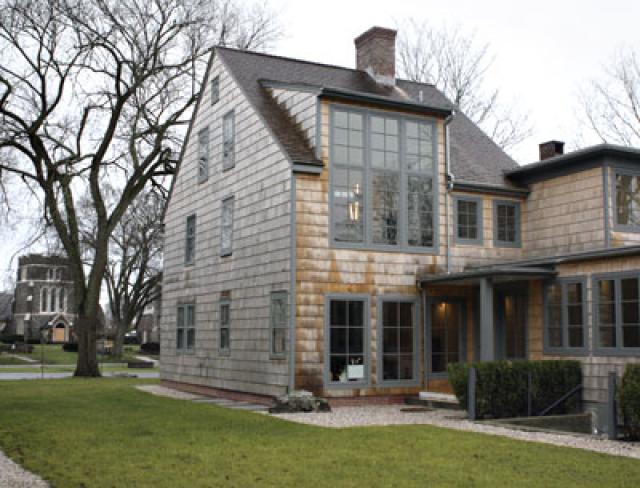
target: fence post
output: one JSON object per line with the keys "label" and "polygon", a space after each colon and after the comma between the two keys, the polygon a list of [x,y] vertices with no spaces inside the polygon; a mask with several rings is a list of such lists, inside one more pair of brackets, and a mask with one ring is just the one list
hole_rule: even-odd
{"label": "fence post", "polygon": [[469,368],[468,387],[467,405],[468,419],[471,420],[476,420],[476,395],[477,373],[475,367]]}
{"label": "fence post", "polygon": [[617,440],[617,407],[616,396],[617,376],[616,372],[609,372],[608,379],[608,392],[607,413],[608,439]]}
{"label": "fence post", "polygon": [[529,371],[527,377],[527,416],[530,417],[532,416],[532,375],[531,371]]}

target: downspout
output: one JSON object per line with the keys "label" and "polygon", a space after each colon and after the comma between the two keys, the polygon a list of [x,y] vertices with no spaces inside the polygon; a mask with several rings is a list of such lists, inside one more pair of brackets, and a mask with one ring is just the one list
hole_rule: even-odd
{"label": "downspout", "polygon": [[452,111],[450,115],[444,120],[444,132],[445,154],[445,182],[446,186],[445,203],[445,213],[446,227],[447,243],[446,266],[446,273],[451,274],[451,244],[452,240],[450,219],[449,214],[450,198],[450,194],[453,188],[454,176],[451,172],[450,165],[450,140],[449,125],[455,115],[455,111]]}

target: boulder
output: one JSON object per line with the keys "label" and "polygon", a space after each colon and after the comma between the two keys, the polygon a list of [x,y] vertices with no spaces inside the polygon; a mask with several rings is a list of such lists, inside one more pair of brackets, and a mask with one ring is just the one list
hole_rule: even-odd
{"label": "boulder", "polygon": [[289,394],[279,397],[275,400],[274,404],[269,410],[270,413],[287,413],[310,412],[330,412],[331,410],[329,403],[325,399],[314,397],[311,392],[302,390],[298,391],[295,391]]}

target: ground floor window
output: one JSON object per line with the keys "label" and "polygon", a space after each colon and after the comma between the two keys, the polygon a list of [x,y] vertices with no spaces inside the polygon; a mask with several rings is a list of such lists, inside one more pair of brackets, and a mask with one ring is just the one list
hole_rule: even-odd
{"label": "ground floor window", "polygon": [[219,351],[224,354],[228,354],[230,350],[230,309],[231,303],[230,299],[224,299],[220,301],[219,318]]}
{"label": "ground floor window", "polygon": [[360,383],[366,381],[366,371],[368,370],[367,357],[365,353],[366,335],[366,314],[367,302],[366,298],[349,297],[345,298],[329,298],[328,303],[328,322],[327,326],[328,340],[328,349],[327,353],[329,366],[328,379],[329,383],[339,384]]}
{"label": "ground floor window", "polygon": [[626,351],[633,352],[637,351],[640,347],[640,274],[626,274],[617,276],[609,275],[594,279],[593,293],[595,304],[595,342],[598,349]]}
{"label": "ground floor window", "polygon": [[552,352],[570,351],[584,349],[586,342],[585,334],[586,316],[586,287],[584,281],[579,278],[569,278],[556,281],[547,286],[545,292],[545,347]]}
{"label": "ground floor window", "polygon": [[177,320],[176,347],[178,350],[189,351],[193,350],[195,346],[195,304],[188,304],[186,305],[179,305],[177,308]]}
{"label": "ground floor window", "polygon": [[283,291],[271,293],[270,325],[271,343],[271,355],[279,357],[284,356],[287,350],[286,346],[288,326],[288,307],[287,292]]}
{"label": "ground floor window", "polygon": [[437,374],[442,374],[446,373],[448,364],[459,362],[463,360],[463,315],[461,302],[450,300],[435,300],[430,307],[430,334],[429,338],[430,366],[430,372]]}
{"label": "ground floor window", "polygon": [[381,354],[381,371],[382,381],[404,381],[416,379],[415,355],[416,319],[415,301],[398,301],[381,299],[378,305],[381,309],[378,326],[381,336],[379,353]]}

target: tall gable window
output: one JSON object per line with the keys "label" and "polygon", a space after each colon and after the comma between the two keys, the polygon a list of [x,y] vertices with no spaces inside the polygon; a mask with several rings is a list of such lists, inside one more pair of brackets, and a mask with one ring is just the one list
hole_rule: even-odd
{"label": "tall gable window", "polygon": [[545,322],[545,349],[552,353],[578,353],[585,350],[586,344],[586,322],[587,318],[586,283],[581,278],[566,278],[557,280],[546,287],[544,304],[545,312],[544,316]]}
{"label": "tall gable window", "polygon": [[624,273],[616,275],[607,275],[596,277],[593,286],[595,319],[594,323],[595,349],[604,352],[616,352],[636,355],[640,350],[640,275],[636,273]]}
{"label": "tall gable window", "polygon": [[431,122],[404,117],[387,116],[377,112],[338,108],[333,108],[331,119],[331,233],[334,242],[352,247],[392,248],[433,248],[435,244],[434,201],[436,148],[435,143],[435,125]]}
{"label": "tall gable window", "polygon": [[520,247],[520,206],[519,202],[511,201],[494,201],[494,245],[498,247]]}
{"label": "tall gable window", "polygon": [[623,171],[617,170],[615,177],[615,199],[616,203],[615,212],[616,226],[628,230],[640,230],[640,174],[627,171]]}
{"label": "tall gable window", "polygon": [[48,308],[48,292],[47,288],[42,288],[41,291],[41,297],[40,308],[41,312],[46,312],[48,311],[47,306]]}
{"label": "tall gable window", "polygon": [[195,304],[188,304],[186,305],[181,305],[177,307],[176,350],[187,351],[193,351],[195,347]]}
{"label": "tall gable window", "polygon": [[222,201],[221,218],[221,256],[227,256],[232,254],[233,232],[233,222],[234,198],[230,197]]}
{"label": "tall gable window", "polygon": [[216,104],[219,100],[219,87],[220,83],[219,76],[215,76],[211,81],[211,104],[212,106]]}
{"label": "tall gable window", "polygon": [[198,132],[198,181],[203,182],[208,179],[209,171],[209,128],[207,127]]}
{"label": "tall gable window", "polygon": [[195,260],[196,244],[196,214],[187,217],[186,223],[185,242],[185,264],[188,265],[193,264]]}
{"label": "tall gable window", "polygon": [[235,118],[234,111],[229,111],[223,118],[223,170],[225,170],[233,168],[235,164]]}

